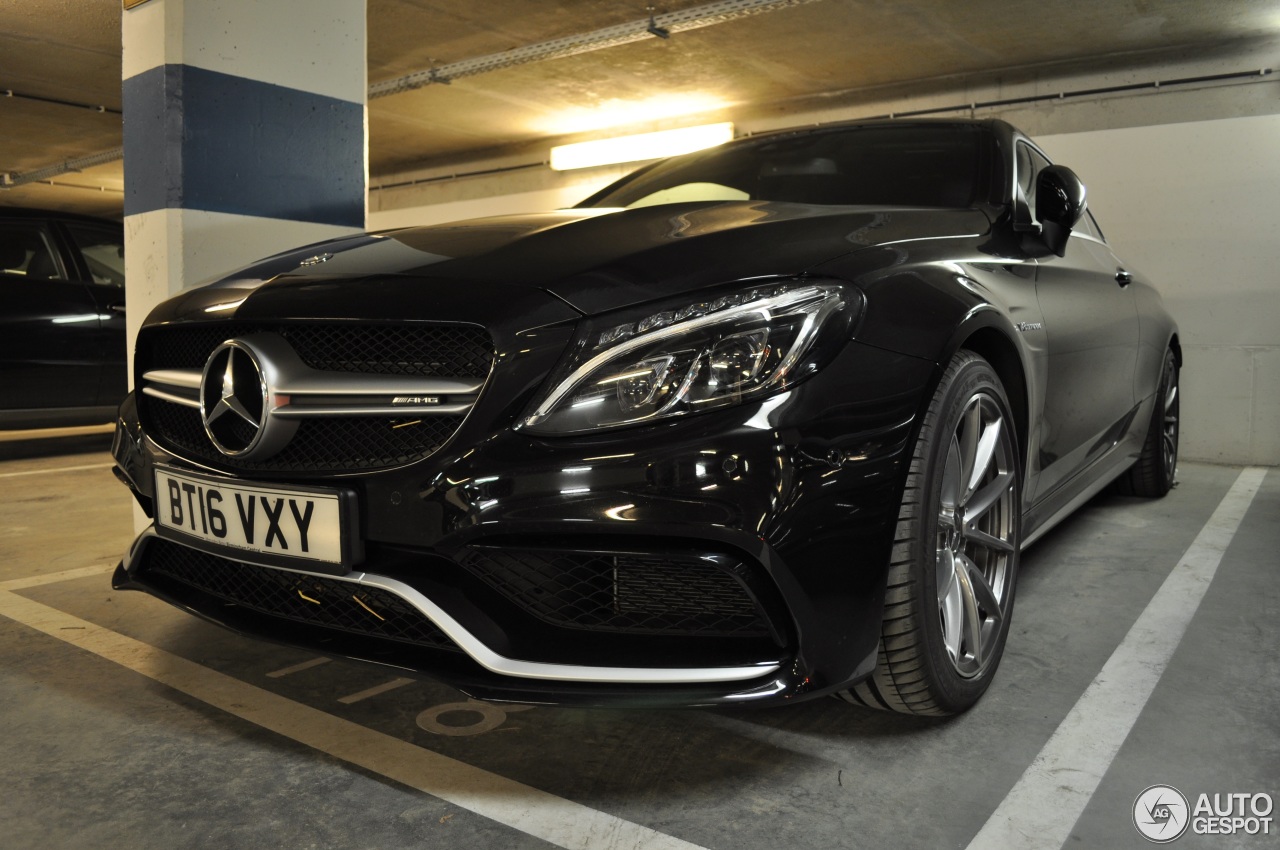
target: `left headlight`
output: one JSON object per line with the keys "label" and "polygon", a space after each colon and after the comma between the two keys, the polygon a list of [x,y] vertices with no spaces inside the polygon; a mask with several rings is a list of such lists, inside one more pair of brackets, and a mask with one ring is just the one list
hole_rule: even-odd
{"label": "left headlight", "polygon": [[536,434],[568,434],[640,424],[753,400],[786,388],[821,366],[823,343],[846,341],[857,311],[845,289],[837,284],[793,282],[738,291],[704,302],[684,305],[610,328],[587,340],[588,349],[521,422],[520,428]]}

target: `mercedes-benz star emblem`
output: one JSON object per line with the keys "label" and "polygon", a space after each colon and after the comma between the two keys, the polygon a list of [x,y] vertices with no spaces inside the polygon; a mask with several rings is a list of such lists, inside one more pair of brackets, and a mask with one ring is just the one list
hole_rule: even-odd
{"label": "mercedes-benz star emblem", "polygon": [[200,387],[200,412],[205,432],[215,447],[225,456],[242,460],[259,461],[280,452],[297,432],[300,420],[280,415],[278,408],[289,406],[287,371],[295,366],[296,357],[285,341],[271,334],[260,333],[225,341],[215,348],[205,364]]}
{"label": "mercedes-benz star emblem", "polygon": [[201,413],[206,433],[217,449],[227,456],[234,457],[250,454],[259,443],[265,430],[268,392],[262,371],[252,350],[241,341],[229,340],[218,346],[206,362],[201,385]]}

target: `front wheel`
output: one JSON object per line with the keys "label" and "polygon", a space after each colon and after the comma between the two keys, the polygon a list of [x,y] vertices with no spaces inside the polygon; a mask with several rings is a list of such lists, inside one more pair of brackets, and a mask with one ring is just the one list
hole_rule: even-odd
{"label": "front wheel", "polygon": [[985,692],[995,674],[1009,629],[1021,539],[1021,465],[1013,419],[1002,384],[989,363],[973,352],[961,351],[949,364],[927,410],[915,447],[896,526],[877,667],[870,679],[838,695],[851,702],[918,715],[952,715],[968,709]]}

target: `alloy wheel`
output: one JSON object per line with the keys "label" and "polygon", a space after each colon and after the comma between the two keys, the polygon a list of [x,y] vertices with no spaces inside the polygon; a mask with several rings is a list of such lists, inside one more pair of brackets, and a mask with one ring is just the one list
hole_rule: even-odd
{"label": "alloy wheel", "polygon": [[1017,548],[1015,457],[1012,436],[995,399],[986,392],[977,392],[967,401],[951,436],[942,475],[937,522],[936,571],[938,608],[944,645],[949,659],[960,677],[973,678],[982,674],[997,653],[1001,631],[1011,596],[1012,564]]}
{"label": "alloy wheel", "polygon": [[1161,383],[1165,387],[1164,400],[1164,413],[1162,429],[1162,461],[1169,480],[1174,477],[1177,459],[1179,427],[1179,412],[1180,406],[1177,368],[1171,353],[1167,356],[1165,368],[1165,380]]}

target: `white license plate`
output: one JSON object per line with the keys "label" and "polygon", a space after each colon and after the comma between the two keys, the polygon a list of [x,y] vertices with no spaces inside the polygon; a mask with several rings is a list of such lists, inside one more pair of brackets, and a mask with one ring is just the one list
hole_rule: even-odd
{"label": "white license plate", "polygon": [[198,475],[157,467],[155,471],[155,519],[159,528],[221,548],[227,547],[261,555],[331,564],[349,563],[349,547],[344,547],[348,513],[343,493],[321,489],[280,487],[264,483],[235,481]]}

